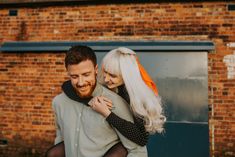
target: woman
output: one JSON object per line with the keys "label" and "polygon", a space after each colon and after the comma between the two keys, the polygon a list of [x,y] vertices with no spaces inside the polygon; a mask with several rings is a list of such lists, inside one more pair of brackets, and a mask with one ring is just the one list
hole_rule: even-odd
{"label": "woman", "polygon": [[133,114],[134,123],[125,120],[118,116],[112,112],[112,102],[106,98],[102,97],[102,96],[94,98],[90,103],[91,108],[99,113],[105,117],[109,124],[114,127],[127,138],[141,146],[145,146],[147,143],[149,134],[160,133],[163,131],[163,125],[165,121],[165,117],[162,110],[160,98],[155,85],[146,72],[140,64],[136,57],[136,53],[130,49],[124,47],[120,47],[109,52],[103,59],[102,64],[101,79],[101,83],[108,87],[111,90],[115,92],[127,101]]}

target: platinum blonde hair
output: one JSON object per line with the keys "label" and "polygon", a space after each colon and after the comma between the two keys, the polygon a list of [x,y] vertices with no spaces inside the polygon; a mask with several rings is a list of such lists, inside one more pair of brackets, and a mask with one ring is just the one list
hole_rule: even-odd
{"label": "platinum blonde hair", "polygon": [[[136,59],[136,53],[130,49],[124,47],[120,47],[113,50],[106,54],[107,55],[103,58],[102,65],[101,80],[103,79],[102,74],[103,70],[104,70],[112,74],[118,75],[122,77],[126,88],[130,98],[130,106],[132,111],[134,115],[139,117],[143,119],[145,123],[145,127],[146,131],[152,134],[157,132],[160,133],[164,130],[163,125],[166,119],[163,114],[163,110],[161,104],[161,98],[155,95],[153,91],[146,85],[141,76],[138,65]],[[100,81],[103,83],[105,81]]]}

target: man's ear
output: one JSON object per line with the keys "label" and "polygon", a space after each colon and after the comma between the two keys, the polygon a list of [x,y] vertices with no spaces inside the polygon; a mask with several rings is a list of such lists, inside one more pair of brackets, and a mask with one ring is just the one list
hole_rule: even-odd
{"label": "man's ear", "polygon": [[96,76],[98,73],[98,64],[96,64],[95,69]]}
{"label": "man's ear", "polygon": [[68,67],[66,67],[66,70],[67,76],[70,76],[68,69]]}

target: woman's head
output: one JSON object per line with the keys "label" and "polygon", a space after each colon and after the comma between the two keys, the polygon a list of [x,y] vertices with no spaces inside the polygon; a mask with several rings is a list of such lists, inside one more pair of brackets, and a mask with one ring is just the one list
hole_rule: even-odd
{"label": "woman's head", "polygon": [[117,75],[113,73],[109,72],[104,69],[102,73],[104,74],[102,74],[103,76],[103,80],[105,84],[108,88],[112,90],[118,87],[119,86],[123,85],[124,83],[121,75]]}
{"label": "woman's head", "polygon": [[103,58],[102,63],[101,70],[101,77],[102,83],[106,85],[109,89],[113,89],[123,84],[123,80],[121,75],[119,59],[120,59],[120,55],[117,51],[117,49],[115,49],[106,54],[107,55]]}
{"label": "woman's head", "polygon": [[112,89],[121,85],[124,84],[126,88],[130,98],[130,106],[134,114],[141,117],[145,120],[145,126],[146,130],[152,133],[157,132],[162,132],[162,126],[164,122],[162,112],[160,97],[155,95],[153,91],[146,85],[142,78],[136,59],[136,53],[130,49],[123,47],[119,48],[115,49],[106,54],[106,55],[103,59],[102,63],[101,82],[107,86]]}
{"label": "woman's head", "polygon": [[128,58],[133,56],[134,54],[135,56],[135,52],[127,48],[123,47],[119,47],[119,48],[112,50],[108,53],[106,55],[103,59],[102,64],[102,81],[108,88],[113,89],[119,86],[124,84],[122,74],[122,72],[120,68],[120,58],[124,56],[128,57]]}

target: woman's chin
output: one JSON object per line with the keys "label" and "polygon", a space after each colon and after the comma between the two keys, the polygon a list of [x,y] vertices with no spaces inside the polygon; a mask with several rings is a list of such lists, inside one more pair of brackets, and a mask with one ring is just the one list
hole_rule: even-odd
{"label": "woman's chin", "polygon": [[114,90],[115,88],[117,88],[112,85],[106,85],[108,89],[113,90]]}

